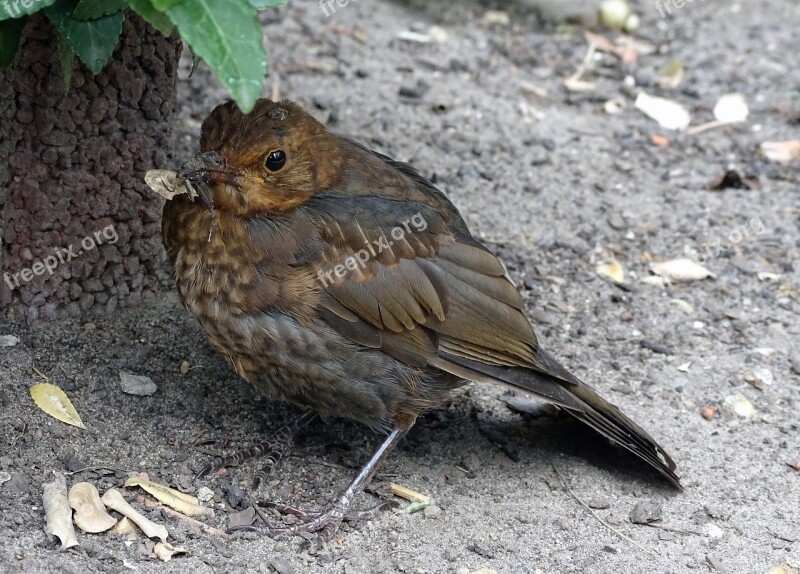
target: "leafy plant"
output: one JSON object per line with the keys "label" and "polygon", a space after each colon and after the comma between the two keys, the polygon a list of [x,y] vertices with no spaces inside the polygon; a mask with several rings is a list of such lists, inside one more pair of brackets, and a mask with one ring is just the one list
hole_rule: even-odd
{"label": "leafy plant", "polygon": [[0,0],[0,69],[10,66],[17,51],[25,18],[42,10],[57,33],[65,82],[69,82],[73,59],[76,55],[93,74],[100,73],[110,58],[121,34],[125,9],[131,9],[166,37],[175,29],[197,57],[205,62],[215,73],[242,110],[249,113],[260,94],[266,72],[266,54],[264,50],[262,33],[257,16],[258,10],[280,6],[286,0]]}

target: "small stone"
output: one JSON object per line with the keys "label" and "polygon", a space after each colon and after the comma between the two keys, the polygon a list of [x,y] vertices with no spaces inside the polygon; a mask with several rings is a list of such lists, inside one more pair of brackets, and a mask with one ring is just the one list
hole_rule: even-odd
{"label": "small stone", "polygon": [[717,539],[723,537],[723,532],[721,528],[715,524],[711,523],[708,523],[705,528],[706,535],[713,539]]}
{"label": "small stone", "polygon": [[593,499],[588,502],[588,506],[593,509],[606,509],[610,508],[611,504],[607,499]]}
{"label": "small stone", "polygon": [[0,486],[11,480],[11,476],[10,473],[3,471],[4,472],[0,472]]}
{"label": "small stone", "polygon": [[228,528],[232,529],[249,526],[255,521],[255,509],[251,506],[244,510],[231,514],[228,519]]}
{"label": "small stone", "polygon": [[712,570],[723,574],[728,571],[724,567],[719,559],[711,555],[707,555],[706,560]]}
{"label": "small stone", "polygon": [[700,413],[703,418],[707,420],[712,420],[718,416],[718,409],[713,406],[705,406],[701,409]]}
{"label": "small stone", "polygon": [[425,518],[430,519],[437,519],[442,513],[442,509],[435,505],[429,505],[424,509],[423,513]]}
{"label": "small stone", "polygon": [[641,501],[634,507],[629,516],[630,521],[635,524],[647,524],[661,520],[662,516],[662,510],[660,505],[654,501]]}
{"label": "small stone", "polygon": [[214,497],[214,491],[207,487],[203,486],[198,489],[197,494],[197,498],[202,502],[207,502],[211,501]]}
{"label": "small stone", "polygon": [[775,381],[774,376],[770,369],[762,367],[758,367],[753,370],[752,374],[754,378],[753,384],[757,388],[761,389],[765,386],[772,385]]}
{"label": "small stone", "polygon": [[755,408],[751,402],[744,396],[740,394],[725,397],[725,404],[732,413],[742,418],[751,418],[756,412]]}
{"label": "small stone", "polygon": [[800,375],[800,354],[797,354],[790,356],[789,360],[791,367],[792,371],[796,374]]}
{"label": "small stone", "polygon": [[658,538],[662,541],[674,541],[676,538],[675,534],[671,532],[661,530],[663,531],[659,531]]}
{"label": "small stone", "polygon": [[16,346],[20,342],[19,338],[13,335],[0,335],[0,347],[11,347]]}
{"label": "small stone", "polygon": [[470,453],[464,457],[461,462],[461,466],[462,466],[467,470],[474,473],[478,471],[481,466],[481,462],[480,458],[474,453]]}
{"label": "small stone", "polygon": [[135,375],[124,372],[120,372],[122,391],[128,394],[140,396],[148,396],[153,394],[157,391],[157,387],[150,377]]}
{"label": "small stone", "polygon": [[282,557],[273,557],[270,561],[270,566],[279,574],[294,574],[295,570],[291,563],[286,559]]}

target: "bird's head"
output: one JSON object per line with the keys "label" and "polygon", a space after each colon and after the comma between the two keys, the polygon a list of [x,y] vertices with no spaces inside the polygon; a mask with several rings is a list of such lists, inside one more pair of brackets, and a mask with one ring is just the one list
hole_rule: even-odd
{"label": "bird's head", "polygon": [[343,159],[337,138],[298,105],[288,101],[275,102],[261,98],[249,114],[243,114],[232,101],[217,106],[201,126],[201,152],[181,167],[177,174],[201,189],[201,196],[214,209],[241,216],[288,211],[308,201],[316,192],[334,185],[341,175]]}

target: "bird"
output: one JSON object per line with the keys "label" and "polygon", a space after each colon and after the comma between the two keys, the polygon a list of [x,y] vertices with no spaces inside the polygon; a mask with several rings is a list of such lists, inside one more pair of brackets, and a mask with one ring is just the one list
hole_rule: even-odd
{"label": "bird", "polygon": [[682,489],[672,457],[644,430],[558,362],[541,347],[518,292],[501,261],[471,233],[454,203],[414,168],[330,131],[295,102],[260,99],[248,114],[229,101],[218,105],[201,125],[200,152],[180,167],[177,174],[199,197],[182,194],[164,204],[161,234],[182,303],[197,319],[213,347],[229,361],[236,373],[262,396],[302,407],[304,413],[269,437],[232,455],[215,457],[199,474],[264,456],[268,461],[257,477],[266,477],[291,447],[294,434],[315,420],[341,417],[365,424],[386,437],[346,488],[323,509],[309,511],[272,501],[264,504],[298,517],[292,526],[270,523],[253,528],[273,536],[296,535],[331,537],[345,520],[370,518],[381,509],[355,510],[352,503],[420,415],[442,404],[458,388],[468,382],[497,384],[542,399],[571,415],[645,462],[676,488]]}

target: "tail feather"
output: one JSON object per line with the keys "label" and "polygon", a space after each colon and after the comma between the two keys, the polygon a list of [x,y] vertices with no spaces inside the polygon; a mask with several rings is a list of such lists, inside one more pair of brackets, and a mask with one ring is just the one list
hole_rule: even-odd
{"label": "tail feather", "polygon": [[625,415],[615,406],[608,402],[570,373],[545,351],[539,349],[537,358],[543,370],[488,365],[463,357],[440,352],[433,364],[441,369],[460,377],[478,382],[497,382],[535,395],[561,407],[578,419],[643,460],[662,475],[675,487],[682,490],[679,478],[675,473],[676,465],[666,451],[645,431]]}

